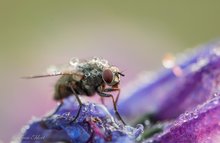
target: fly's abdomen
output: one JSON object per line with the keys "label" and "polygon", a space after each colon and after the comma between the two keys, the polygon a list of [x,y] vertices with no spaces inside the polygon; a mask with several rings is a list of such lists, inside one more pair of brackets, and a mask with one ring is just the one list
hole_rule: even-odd
{"label": "fly's abdomen", "polygon": [[71,95],[72,93],[71,89],[67,86],[61,85],[59,86],[58,86],[54,94],[54,99],[57,100],[61,100]]}
{"label": "fly's abdomen", "polygon": [[70,80],[71,82],[71,76],[69,75],[63,75],[57,82],[55,86],[55,90],[54,97],[55,100],[61,100],[71,95],[72,93],[72,92],[68,84],[69,82]]}

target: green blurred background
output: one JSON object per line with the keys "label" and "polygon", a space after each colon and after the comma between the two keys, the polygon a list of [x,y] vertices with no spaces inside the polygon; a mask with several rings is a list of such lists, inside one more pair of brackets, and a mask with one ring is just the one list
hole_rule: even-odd
{"label": "green blurred background", "polygon": [[88,58],[94,56],[100,56],[107,59],[112,63],[120,67],[127,76],[122,82],[122,86],[126,86],[128,82],[136,78],[137,74],[144,70],[154,70],[160,68],[162,56],[166,53],[177,53],[182,51],[187,48],[191,48],[219,37],[220,31],[220,1],[214,0],[210,1],[204,0],[185,1],[169,0],[165,1],[161,0],[157,1],[150,0],[136,1],[74,1],[43,0],[31,1],[21,1],[0,0],[0,82],[0,142],[9,142],[13,136],[19,133],[22,126],[28,122],[32,116],[40,117],[53,108],[57,104],[52,101],[53,87],[56,78],[51,78],[31,80],[22,80],[18,77],[25,75],[40,73],[50,65],[66,63],[72,57]]}

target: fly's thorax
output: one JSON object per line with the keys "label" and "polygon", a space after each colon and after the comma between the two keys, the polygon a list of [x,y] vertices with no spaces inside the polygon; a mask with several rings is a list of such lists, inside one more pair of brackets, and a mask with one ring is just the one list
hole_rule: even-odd
{"label": "fly's thorax", "polygon": [[97,71],[97,69],[89,69],[91,70],[86,70],[84,73],[84,77],[80,82],[80,87],[77,88],[83,89],[81,91],[81,93],[85,95],[90,96],[94,95],[97,89],[97,86],[98,88],[101,84],[102,86],[103,80],[102,82],[101,72]]}
{"label": "fly's thorax", "polygon": [[73,80],[77,82],[83,79],[84,75],[80,73],[81,74],[72,74],[71,77]]}
{"label": "fly's thorax", "polygon": [[102,71],[99,69],[92,69],[90,70],[89,70],[85,72],[85,76],[83,80],[85,84],[85,85],[92,86],[96,87],[97,86],[101,85],[103,81],[102,80]]}

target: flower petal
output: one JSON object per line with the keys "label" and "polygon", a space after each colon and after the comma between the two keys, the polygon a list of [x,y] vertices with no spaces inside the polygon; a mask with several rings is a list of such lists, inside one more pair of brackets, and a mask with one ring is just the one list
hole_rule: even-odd
{"label": "flower petal", "polygon": [[143,126],[139,125],[135,128],[126,125],[126,126],[122,125],[119,121],[115,120],[106,108],[105,106],[93,103],[89,103],[83,104],[78,118],[74,121],[77,111],[78,113],[79,105],[75,101],[73,96],[69,98],[64,100],[64,102],[57,112],[40,120],[36,120],[28,126],[23,134],[21,142],[25,143],[30,142],[63,142],[80,142],[78,143],[95,142],[99,143],[108,142],[114,143],[123,142],[135,142],[135,139],[140,136],[141,133],[143,133]]}
{"label": "flower petal", "polygon": [[220,141],[220,110],[220,96],[211,99],[202,105],[199,106],[192,111],[190,112],[184,112],[186,113],[180,115],[179,118],[162,133],[152,138],[145,141],[144,143],[151,143],[149,142],[158,143],[210,143],[219,143]]}
{"label": "flower petal", "polygon": [[[137,81],[136,86],[134,85],[133,91],[126,90],[124,94],[128,95],[128,98],[120,102],[119,105],[120,113],[126,117],[130,119],[134,119],[135,117],[139,117],[145,114],[153,114],[155,120],[163,120],[172,119],[176,117],[180,114],[187,110],[191,109],[197,105],[202,103],[206,101],[213,94],[219,90],[220,74],[220,42],[214,42],[201,47],[193,52],[180,56],[182,58],[181,62],[172,68],[164,70],[158,73],[152,78],[147,77],[143,75],[141,76],[141,80]],[[179,70],[181,74],[176,74],[174,70]],[[137,82],[139,84],[137,87]]]}

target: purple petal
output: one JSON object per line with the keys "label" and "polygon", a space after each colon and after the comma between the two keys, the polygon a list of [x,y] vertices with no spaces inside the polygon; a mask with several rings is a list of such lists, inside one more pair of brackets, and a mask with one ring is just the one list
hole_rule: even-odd
{"label": "purple petal", "polygon": [[190,112],[186,112],[183,114],[179,116],[180,117],[162,133],[144,142],[145,143],[151,143],[149,142],[158,143],[219,143],[220,141],[220,96],[219,96],[212,99],[211,99],[202,105],[199,106],[194,110]]}
{"label": "purple petal", "polygon": [[[153,113],[156,119],[159,120],[172,119],[176,117],[180,114],[187,110],[191,109],[197,105],[202,103],[207,100],[212,93],[218,92],[219,88],[220,76],[220,45],[220,42],[211,43],[200,48],[189,54],[180,57],[184,57],[179,64],[172,69],[167,69],[160,72],[152,78],[147,78],[143,75],[141,78],[142,84],[138,86],[134,86],[133,91],[129,91],[125,93],[128,98],[122,101],[119,104],[120,113],[126,117],[131,119],[142,116],[147,113]],[[174,68],[178,68],[182,74],[178,75],[174,72]]]}
{"label": "purple petal", "polygon": [[64,100],[64,103],[58,111],[50,116],[45,117],[39,120],[36,120],[26,127],[21,140],[22,143],[55,142],[80,142],[78,143],[95,142],[99,143],[108,142],[114,143],[123,142],[135,142],[135,139],[140,136],[143,131],[143,126],[138,126],[135,128],[126,125],[126,126],[122,125],[119,121],[115,120],[106,108],[105,106],[92,103],[87,103],[82,105],[82,108],[78,118],[74,123],[73,120],[79,108],[74,99],[74,96]]}

